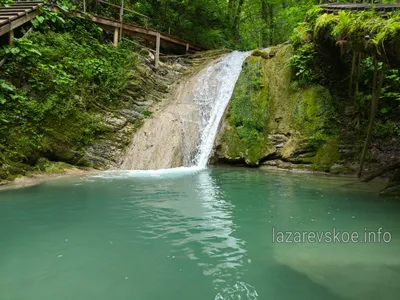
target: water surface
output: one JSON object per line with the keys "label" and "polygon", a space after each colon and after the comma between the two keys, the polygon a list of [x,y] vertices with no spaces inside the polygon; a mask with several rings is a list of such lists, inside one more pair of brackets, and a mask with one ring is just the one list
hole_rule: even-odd
{"label": "water surface", "polygon": [[[67,177],[49,181],[24,189],[0,191],[0,299],[59,300],[101,300],[118,299],[163,300],[282,299],[328,300],[339,299],[397,299],[400,292],[400,222],[398,201],[376,196],[379,186],[362,184],[350,179],[231,168],[217,168],[206,170],[144,173],[140,172],[103,173],[95,176],[81,177]],[[281,244],[272,242],[272,229],[306,231],[330,230],[334,227],[340,230],[364,232],[365,228],[376,230],[380,227],[392,234],[391,243],[358,244],[350,243],[321,243]]]}

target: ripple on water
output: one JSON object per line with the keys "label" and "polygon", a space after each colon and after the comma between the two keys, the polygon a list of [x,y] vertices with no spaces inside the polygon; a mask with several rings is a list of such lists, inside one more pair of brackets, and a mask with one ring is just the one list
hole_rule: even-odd
{"label": "ripple on water", "polygon": [[[0,192],[0,228],[2,245],[0,249],[0,298],[40,300],[95,299],[99,300],[120,299],[189,299],[193,300],[260,299],[340,300],[344,299],[395,300],[400,290],[398,286],[400,259],[398,255],[400,226],[398,212],[400,206],[398,202],[384,201],[370,192],[352,188],[348,181],[301,177],[290,174],[272,173],[232,168],[222,169],[217,168],[178,176],[165,174],[160,177],[144,176],[127,176],[110,172],[101,177],[92,177],[63,181],[53,181],[25,189]],[[362,245],[341,244],[337,245],[321,244],[280,245],[272,243],[271,227],[284,230],[327,230],[334,226],[348,230],[383,227],[392,232],[393,240],[390,244]]]}

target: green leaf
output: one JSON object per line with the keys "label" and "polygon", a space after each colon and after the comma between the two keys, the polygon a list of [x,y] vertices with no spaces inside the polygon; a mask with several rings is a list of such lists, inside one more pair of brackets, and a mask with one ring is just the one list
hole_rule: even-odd
{"label": "green leaf", "polygon": [[0,104],[6,104],[4,103],[8,100],[6,100],[4,94],[1,94],[0,92]]}
{"label": "green leaf", "polygon": [[386,107],[384,107],[379,111],[384,114],[390,111],[390,108]]}
{"label": "green leaf", "polygon": [[11,85],[10,85],[6,82],[5,81],[1,81],[0,84],[1,89],[8,91],[13,91],[15,90],[15,86]]}
{"label": "green leaf", "polygon": [[37,16],[36,19],[39,23],[44,23],[42,22],[46,19],[42,16]]}

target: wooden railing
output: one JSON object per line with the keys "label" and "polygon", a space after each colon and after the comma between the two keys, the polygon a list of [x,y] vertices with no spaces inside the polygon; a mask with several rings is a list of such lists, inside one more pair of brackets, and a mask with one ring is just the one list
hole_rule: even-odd
{"label": "wooden railing", "polygon": [[[337,3],[346,4],[383,4],[383,1],[381,0],[339,0],[320,0],[319,4],[333,4]],[[400,0],[397,0],[397,4],[399,4],[400,2]],[[391,4],[396,4],[394,3],[387,3],[388,5]]]}

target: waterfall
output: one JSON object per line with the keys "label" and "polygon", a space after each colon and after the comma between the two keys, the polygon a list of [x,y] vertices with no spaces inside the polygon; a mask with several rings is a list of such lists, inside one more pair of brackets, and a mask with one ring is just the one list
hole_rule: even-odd
{"label": "waterfall", "polygon": [[209,160],[220,123],[233,92],[237,80],[242,69],[242,65],[249,52],[241,52],[235,51],[225,56],[210,62],[202,69],[195,72],[176,87],[161,110],[143,124],[134,135],[126,154],[122,159],[120,169],[129,170],[154,170],[178,168],[183,169],[197,170],[206,168]]}
{"label": "waterfall", "polygon": [[193,166],[200,168],[206,167],[212,151],[214,142],[221,119],[230,100],[237,80],[240,74],[243,62],[249,54],[248,52],[238,52],[236,51],[224,57],[221,61],[208,68],[206,72],[199,78],[197,86],[192,92],[193,98],[193,102],[197,105],[199,116],[199,121],[198,128],[200,138],[198,142],[197,151],[194,159]]}

